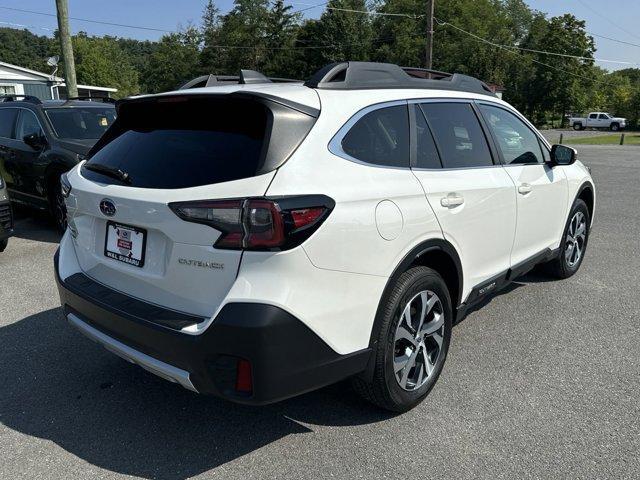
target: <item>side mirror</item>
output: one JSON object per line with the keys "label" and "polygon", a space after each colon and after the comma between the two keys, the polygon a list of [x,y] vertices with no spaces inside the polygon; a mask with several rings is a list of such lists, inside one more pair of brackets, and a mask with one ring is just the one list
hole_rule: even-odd
{"label": "side mirror", "polygon": [[32,148],[38,150],[44,147],[46,143],[46,141],[43,136],[37,133],[31,133],[23,137],[23,142]]}
{"label": "side mirror", "polygon": [[577,157],[577,151],[570,147],[564,145],[556,144],[552,146],[551,153],[551,162],[552,166],[559,165],[571,165],[576,161]]}

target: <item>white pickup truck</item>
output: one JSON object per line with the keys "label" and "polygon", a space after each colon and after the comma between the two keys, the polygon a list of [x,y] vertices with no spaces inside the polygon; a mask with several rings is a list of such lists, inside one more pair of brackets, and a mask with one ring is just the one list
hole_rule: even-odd
{"label": "white pickup truck", "polygon": [[608,113],[604,112],[590,112],[587,117],[570,117],[569,122],[570,126],[575,130],[583,130],[586,128],[610,129],[612,131],[618,131],[624,129],[626,126],[626,119],[624,118],[614,117]]}

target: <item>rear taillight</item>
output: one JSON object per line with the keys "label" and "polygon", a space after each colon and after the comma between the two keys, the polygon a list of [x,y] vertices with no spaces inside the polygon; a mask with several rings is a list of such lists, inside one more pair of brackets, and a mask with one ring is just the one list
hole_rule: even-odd
{"label": "rear taillight", "polygon": [[328,216],[335,204],[329,197],[318,195],[309,196],[268,198],[254,198],[208,201],[181,202],[169,204],[170,208],[183,220],[208,225],[222,232],[214,246],[224,249],[271,250],[285,250],[297,246],[310,236]]}

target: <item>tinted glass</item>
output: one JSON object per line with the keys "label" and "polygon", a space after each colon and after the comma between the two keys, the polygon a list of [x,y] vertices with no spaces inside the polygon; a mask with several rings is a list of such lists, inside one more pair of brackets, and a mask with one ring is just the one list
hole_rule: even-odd
{"label": "tinted glass", "polygon": [[0,108],[0,137],[8,138],[12,138],[13,130],[18,110],[14,108]]}
{"label": "tinted glass", "polygon": [[597,118],[597,114],[590,114],[589,117],[591,119],[595,119]]}
{"label": "tinted glass", "polygon": [[21,110],[16,127],[16,138],[20,140],[24,138],[25,136],[33,134],[37,134],[39,136],[43,135],[40,125],[34,113],[30,111],[26,110]]}
{"label": "tinted glass", "polygon": [[545,162],[551,161],[550,160],[550,152],[546,146],[541,142],[543,141],[539,141],[540,147],[541,150],[543,154],[543,158]]}
{"label": "tinted glass", "polygon": [[442,167],[438,153],[431,133],[423,114],[421,110],[416,104],[410,107],[415,108],[416,128],[416,140],[417,146],[416,163],[416,167],[423,168],[433,169]]}
{"label": "tinted glass", "polygon": [[[118,120],[96,147],[98,151],[92,155],[88,164],[98,164],[119,169],[129,174],[131,187],[172,189],[193,187],[212,184],[254,176],[261,164],[263,147],[268,118],[267,109],[258,103],[246,101],[210,101],[198,99],[173,103],[154,102],[123,105]],[[82,169],[85,177],[105,183],[118,183],[118,181],[88,169]]]}
{"label": "tinted glass", "polygon": [[426,103],[421,106],[436,141],[444,168],[463,168],[487,166],[493,165],[491,154],[485,137],[478,120],[470,104],[464,103]]}
{"label": "tinted glass", "polygon": [[607,119],[609,118],[608,115],[604,114],[599,114],[599,119]]}
{"label": "tinted glass", "polygon": [[506,164],[532,164],[543,163],[544,159],[537,136],[533,132],[529,127],[513,114],[501,108],[484,104],[480,104],[479,108],[496,139],[504,160]]}
{"label": "tinted glass", "polygon": [[58,137],[65,139],[98,139],[114,121],[116,116],[116,112],[114,106],[106,106],[102,107],[84,107],[62,108],[52,108],[45,110]]}
{"label": "tinted glass", "polygon": [[375,110],[364,115],[349,131],[342,141],[342,147],[345,152],[356,159],[372,164],[399,167],[409,167],[409,125],[408,114],[406,106],[394,106]]}

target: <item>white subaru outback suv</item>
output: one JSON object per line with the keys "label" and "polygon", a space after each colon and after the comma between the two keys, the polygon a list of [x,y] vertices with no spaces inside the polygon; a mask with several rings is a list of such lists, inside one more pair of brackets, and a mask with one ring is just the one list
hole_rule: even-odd
{"label": "white subaru outback suv", "polygon": [[210,76],[176,92],[132,98],[119,102],[117,119],[83,162],[62,179],[70,222],[54,260],[64,314],[71,324],[118,355],[188,389],[247,404],[266,404],[351,377],[357,391],[381,407],[402,412],[418,404],[434,385],[444,365],[454,325],[468,309],[536,265],[544,263],[550,273],[562,279],[573,275],[583,261],[595,204],[595,188],[588,170],[567,146],[551,146],[521,114],[495,96],[477,79],[377,63],[345,62],[324,67],[305,83],[275,83],[253,71],[243,71],[237,79]]}

